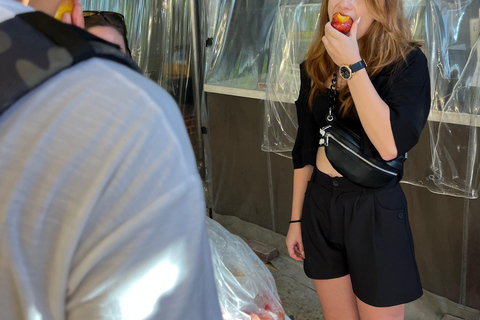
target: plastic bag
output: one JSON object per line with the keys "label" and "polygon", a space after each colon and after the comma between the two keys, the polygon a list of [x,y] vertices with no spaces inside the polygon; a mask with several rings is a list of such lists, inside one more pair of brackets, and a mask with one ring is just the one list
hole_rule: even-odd
{"label": "plastic bag", "polygon": [[241,238],[232,234],[215,221],[207,218],[206,223],[212,254],[212,258],[217,290],[221,309],[224,320],[285,320],[285,314],[276,288],[275,281],[272,275],[264,264]]}

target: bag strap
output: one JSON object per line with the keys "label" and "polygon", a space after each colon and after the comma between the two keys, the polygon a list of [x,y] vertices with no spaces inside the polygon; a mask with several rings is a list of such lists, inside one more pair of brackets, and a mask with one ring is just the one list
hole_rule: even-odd
{"label": "bag strap", "polygon": [[2,73],[0,80],[0,115],[4,113],[10,106],[34,89],[61,72],[79,63],[95,57],[101,58],[113,61],[140,73],[139,68],[131,58],[121,52],[118,47],[92,35],[86,31],[71,25],[65,24],[41,12],[28,12],[17,16],[0,24],[0,69]]}
{"label": "bag strap", "polygon": [[335,119],[335,117],[332,112],[335,105],[337,92],[336,88],[337,84],[337,75],[336,70],[333,74],[331,85],[329,89],[329,95],[328,99],[329,107],[329,112],[326,118],[327,123],[332,123]]}

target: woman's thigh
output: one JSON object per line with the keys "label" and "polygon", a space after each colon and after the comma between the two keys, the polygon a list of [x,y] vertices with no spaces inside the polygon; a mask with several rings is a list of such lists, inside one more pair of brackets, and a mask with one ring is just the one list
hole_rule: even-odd
{"label": "woman's thigh", "polygon": [[363,302],[357,298],[357,305],[361,320],[403,320],[405,311],[405,304],[389,307],[375,307],[367,304]]}
{"label": "woman's thigh", "polygon": [[324,315],[326,320],[360,320],[357,304],[357,299],[352,289],[350,274],[342,277],[333,279],[323,280],[314,280],[315,287],[321,304]]}

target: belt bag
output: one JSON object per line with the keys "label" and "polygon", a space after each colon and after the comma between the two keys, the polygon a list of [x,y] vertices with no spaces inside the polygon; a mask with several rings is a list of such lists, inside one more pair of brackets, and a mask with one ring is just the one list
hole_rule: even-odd
{"label": "belt bag", "polygon": [[362,151],[359,137],[354,133],[338,123],[333,122],[320,130],[327,158],[334,168],[337,171],[350,181],[361,186],[371,188],[378,188],[386,185],[395,178],[397,178],[402,169],[405,156],[400,156],[390,161],[386,161],[370,156],[365,155]]}
{"label": "belt bag", "polygon": [[320,129],[321,139],[319,144],[324,146],[327,158],[335,170],[352,182],[361,186],[371,188],[377,188],[385,186],[399,175],[402,170],[407,154],[398,157],[390,161],[386,161],[372,156],[366,155],[361,147],[361,141],[360,137],[350,130],[336,121],[332,113],[332,110],[335,104],[336,88],[336,73],[334,73],[330,90],[329,103],[330,101],[329,113],[326,118],[328,125]]}

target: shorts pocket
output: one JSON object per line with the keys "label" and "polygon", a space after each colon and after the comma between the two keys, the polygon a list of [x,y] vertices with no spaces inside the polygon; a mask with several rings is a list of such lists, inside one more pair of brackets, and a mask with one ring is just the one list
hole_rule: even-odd
{"label": "shorts pocket", "polygon": [[404,241],[407,234],[407,226],[408,222],[406,202],[401,187],[398,185],[391,189],[386,190],[374,195],[375,227],[375,231],[377,243],[386,246],[393,244],[398,241]]}

